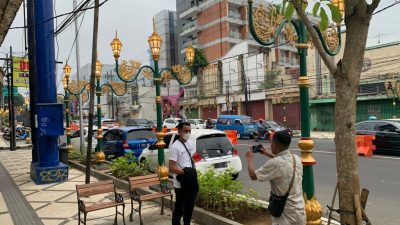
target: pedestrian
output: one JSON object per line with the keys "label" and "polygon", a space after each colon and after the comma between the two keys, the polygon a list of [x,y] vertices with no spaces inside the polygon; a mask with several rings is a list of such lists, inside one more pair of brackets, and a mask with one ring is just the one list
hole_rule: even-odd
{"label": "pedestrian", "polygon": [[[269,202],[269,211],[272,216],[272,225],[305,225],[306,223],[305,205],[303,197],[302,182],[302,176],[303,170],[300,158],[290,152],[289,148],[291,141],[291,135],[285,131],[279,131],[274,134],[271,144],[271,149],[272,153],[261,145],[258,152],[270,158],[263,166],[256,170],[254,168],[253,157],[253,153],[258,151],[253,149],[246,152],[246,156],[248,164],[248,170],[251,180],[258,180],[261,182],[270,181],[271,191],[271,196]],[[283,211],[278,210],[280,205],[283,210]]]}
{"label": "pedestrian", "polygon": [[196,151],[193,143],[189,140],[191,132],[191,127],[189,123],[185,122],[180,122],[177,127],[178,129],[179,139],[175,141],[170,149],[169,165],[169,169],[173,174],[173,181],[175,189],[175,194],[176,198],[174,210],[172,218],[172,225],[180,225],[182,216],[183,216],[184,225],[190,225],[193,210],[199,187],[198,185],[197,174],[192,156]]}

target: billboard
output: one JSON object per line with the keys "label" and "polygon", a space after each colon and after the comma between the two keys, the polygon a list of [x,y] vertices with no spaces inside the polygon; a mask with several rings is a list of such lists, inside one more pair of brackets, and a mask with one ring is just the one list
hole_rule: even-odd
{"label": "billboard", "polygon": [[28,58],[20,57],[13,57],[13,79],[14,87],[28,87],[29,85],[29,62]]}

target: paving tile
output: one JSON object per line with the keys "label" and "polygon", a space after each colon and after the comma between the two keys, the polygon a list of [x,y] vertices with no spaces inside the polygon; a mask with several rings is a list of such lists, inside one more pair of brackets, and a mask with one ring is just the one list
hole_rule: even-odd
{"label": "paving tile", "polygon": [[36,211],[36,212],[40,218],[48,218],[63,219],[64,221],[69,218],[72,218],[76,213],[77,215],[77,204],[71,203],[53,203],[51,204],[46,206]]}
{"label": "paving tile", "polygon": [[45,205],[50,204],[47,202],[39,202],[41,203],[30,202],[30,204],[35,210],[44,206]]}
{"label": "paving tile", "polygon": [[12,220],[11,216],[8,212],[7,214],[1,214],[0,216],[0,220],[2,224],[8,225],[12,225],[14,224]]}
{"label": "paving tile", "polygon": [[30,195],[31,194],[36,192],[38,191],[21,191],[24,196]]}
{"label": "paving tile", "polygon": [[[46,225],[58,225],[64,222],[65,222],[65,220],[53,219],[42,219],[42,222]],[[76,223],[74,224],[76,225]]]}
{"label": "paving tile", "polygon": [[30,202],[51,202],[56,200],[73,192],[69,191],[41,191],[36,193],[35,193],[28,196],[25,198]]}
{"label": "paving tile", "polygon": [[20,186],[19,185],[19,189],[22,191],[23,190],[41,190],[47,187],[49,187],[55,185],[54,183],[49,184],[45,184],[37,185],[33,182],[29,182],[29,183],[24,184]]}
{"label": "paving tile", "polygon": [[57,202],[73,203],[77,204],[77,196],[76,192],[71,193],[70,195],[66,196],[61,199],[57,200]]}
{"label": "paving tile", "polygon": [[76,185],[79,184],[83,184],[80,182],[70,182],[69,181],[65,182],[59,183],[53,186],[49,187],[45,189],[46,191],[51,190],[65,190],[76,191]]}
{"label": "paving tile", "polygon": [[0,193],[0,213],[3,213],[8,212],[8,209],[5,201],[3,197],[2,193]]}

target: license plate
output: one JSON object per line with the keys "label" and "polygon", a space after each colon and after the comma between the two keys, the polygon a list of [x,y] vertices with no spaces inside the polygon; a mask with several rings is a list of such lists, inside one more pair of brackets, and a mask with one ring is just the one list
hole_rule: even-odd
{"label": "license plate", "polygon": [[228,167],[227,164],[227,162],[221,162],[223,163],[219,163],[213,164],[214,168],[218,169],[219,168],[224,168]]}

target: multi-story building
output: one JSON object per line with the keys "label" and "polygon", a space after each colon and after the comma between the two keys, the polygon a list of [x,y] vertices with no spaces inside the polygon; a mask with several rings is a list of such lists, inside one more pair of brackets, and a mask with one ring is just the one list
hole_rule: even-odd
{"label": "multi-story building", "polygon": [[[400,41],[380,45],[367,47],[365,52],[363,66],[360,78],[359,89],[357,97],[357,104],[356,121],[361,121],[366,120],[371,116],[375,116],[379,119],[386,119],[395,117],[400,118],[400,109],[399,105],[400,89],[400,58],[399,54],[400,50]],[[311,129],[316,130],[326,130],[331,131],[335,129],[335,106],[336,98],[335,81],[333,77],[329,72],[316,51],[313,48],[308,55],[308,74],[310,77],[310,100],[311,122]],[[343,47],[341,51],[333,60],[337,61],[342,58],[343,52]],[[344,47],[345,32],[342,37],[342,46]]]}
{"label": "multi-story building", "polygon": [[[213,61],[222,57],[235,45],[243,41],[249,39],[247,16],[247,2],[243,0],[177,0],[178,30],[179,35],[178,39],[179,41],[178,45],[181,50],[179,62],[184,63],[184,49],[189,45],[203,49],[209,61]],[[259,45],[250,37],[250,48],[258,49]]]}

